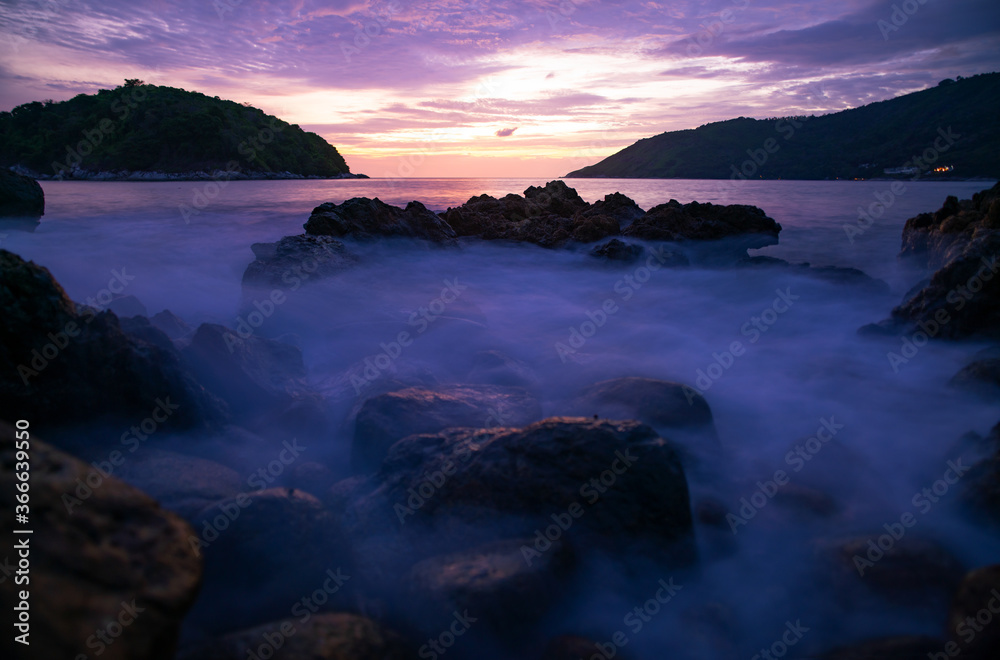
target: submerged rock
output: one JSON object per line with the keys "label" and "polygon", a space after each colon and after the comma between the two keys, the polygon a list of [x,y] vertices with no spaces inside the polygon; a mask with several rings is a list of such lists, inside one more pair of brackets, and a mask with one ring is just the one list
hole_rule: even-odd
{"label": "submerged rock", "polygon": [[[111,631],[110,624],[114,621],[119,634],[107,635],[114,643],[101,644],[103,658],[169,660],[174,657],[181,621],[197,596],[202,572],[201,561],[188,542],[192,529],[174,514],[164,510],[149,496],[113,477],[100,475],[89,465],[49,446],[32,435],[30,442],[31,470],[31,525],[15,524],[13,505],[0,506],[0,521],[6,530],[28,527],[35,531],[29,536],[15,536],[13,540],[30,539],[30,656],[40,658],[76,658],[83,650],[97,648],[96,631]],[[17,460],[14,428],[0,422],[0,484],[4,493],[15,493],[15,465]],[[12,608],[18,601],[17,592],[28,587],[16,585],[13,576],[0,582],[0,597]],[[9,629],[1,646],[7,658],[21,657]]]}
{"label": "submerged rock", "polygon": [[44,193],[39,183],[31,178],[14,172],[6,168],[0,168],[0,218],[24,218],[37,221],[44,213]]}
{"label": "submerged rock", "polygon": [[610,261],[617,261],[627,263],[631,263],[639,260],[646,251],[641,245],[624,242],[618,239],[611,239],[611,240],[591,250],[590,255],[597,257],[602,257]]}
{"label": "submerged rock", "polygon": [[386,204],[379,199],[353,198],[339,204],[325,203],[315,208],[304,226],[307,235],[316,236],[348,237],[359,239],[369,239],[379,237],[417,238],[438,243],[453,243],[456,235],[453,228],[419,202],[410,202],[404,209]]}
{"label": "submerged rock", "polygon": [[[272,286],[281,289],[295,290],[310,279],[318,279],[338,273],[356,264],[358,258],[349,252],[342,242],[328,236],[299,235],[284,237],[276,243],[255,243],[251,247],[256,259],[245,270],[242,280],[244,285]],[[280,290],[282,296],[287,295]]]}
{"label": "submerged rock", "polygon": [[0,249],[0,311],[4,318],[0,336],[0,417],[37,419],[51,428],[108,417],[134,424],[149,418],[154,410],[159,421],[181,429],[217,422],[225,418],[224,405],[196,382],[175,352],[124,333],[115,314],[76,307],[47,270]]}
{"label": "submerged rock", "polygon": [[352,466],[356,472],[375,472],[393,444],[404,437],[419,433],[432,433],[453,427],[486,428],[508,426],[522,426],[542,418],[542,410],[537,400],[525,390],[518,388],[487,385],[451,385],[427,389],[414,387],[375,396],[365,401],[357,415],[352,453]]}

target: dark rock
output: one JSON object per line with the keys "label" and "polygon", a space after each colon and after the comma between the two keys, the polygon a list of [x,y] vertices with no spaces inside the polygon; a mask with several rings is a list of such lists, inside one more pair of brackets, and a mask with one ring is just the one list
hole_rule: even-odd
{"label": "dark rock", "polygon": [[312,461],[297,462],[291,469],[290,482],[295,488],[320,498],[325,496],[328,490],[334,485],[337,480],[333,472],[325,465]]}
{"label": "dark rock", "polygon": [[137,298],[131,295],[126,295],[122,296],[115,296],[106,308],[115,313],[119,318],[139,316],[148,317],[148,311],[144,304]]}
{"label": "dark rock", "polygon": [[948,203],[934,215],[925,214],[909,220],[903,232],[903,255],[918,255],[931,267],[941,264],[926,286],[892,311],[891,320],[897,331],[906,332],[924,328],[931,337],[957,339],[976,337],[1000,338],[1000,188],[999,184],[991,189],[976,194],[971,201]]}
{"label": "dark rock", "polygon": [[182,319],[168,310],[164,310],[150,318],[150,323],[165,334],[172,340],[178,340],[193,334],[194,329]]}
{"label": "dark rock", "polygon": [[617,223],[618,229],[622,230],[644,215],[645,211],[641,208],[630,198],[619,192],[606,195],[603,200],[598,200],[583,211],[578,211],[576,217],[580,218],[596,216],[604,216],[612,218]]}
{"label": "dark rock", "polygon": [[293,346],[265,338],[251,335],[245,339],[239,337],[237,333],[223,326],[211,324],[202,324],[191,339],[190,344],[181,351],[200,381],[211,391],[227,402],[234,414],[247,417],[278,411],[298,401],[315,396],[307,385],[301,351]]}
{"label": "dark rock", "polygon": [[[89,465],[55,449],[32,435],[30,443],[31,465],[31,498],[30,573],[31,606],[30,658],[74,658],[93,645],[95,631],[107,629],[108,622],[124,617],[133,619],[107,647],[105,657],[117,660],[132,658],[168,660],[174,657],[181,621],[197,595],[202,573],[201,562],[187,541],[192,529],[175,515],[160,508],[151,497],[113,477],[102,477]],[[0,487],[4,493],[14,494],[16,453],[14,428],[0,422]],[[9,612],[18,601],[17,592],[28,587],[15,585],[13,576],[0,582],[0,600]],[[0,507],[0,519],[6,531],[25,527],[14,522],[15,508],[11,505]],[[27,657],[12,640],[14,634],[9,631],[0,647],[7,658]],[[84,501],[74,498],[80,483],[92,483],[96,475],[102,481]],[[133,601],[140,614],[122,613]]]}
{"label": "dark rock", "polygon": [[539,209],[544,213],[556,215],[563,217],[572,217],[576,212],[585,210],[589,205],[578,195],[575,189],[568,186],[564,181],[554,180],[546,183],[544,187],[532,186],[524,190],[524,197],[527,202]]}
{"label": "dark rock", "polygon": [[[607,658],[604,650],[597,642],[584,637],[572,635],[562,635],[549,641],[539,655],[537,660],[589,660],[593,658]],[[616,649],[615,657],[621,660],[630,660],[633,656],[627,653],[627,650]]]}
{"label": "dark rock", "polygon": [[414,238],[440,243],[453,243],[456,236],[454,229],[419,202],[410,202],[404,209],[386,204],[379,199],[353,198],[339,205],[329,202],[316,207],[304,226],[307,235],[316,236],[349,237],[359,239],[370,239],[378,237],[391,237]]}
{"label": "dark rock", "polygon": [[819,660],[926,660],[944,652],[944,641],[929,637],[911,636],[913,637],[891,637],[872,639],[847,646],[838,647],[821,655]]}
{"label": "dark rock", "polygon": [[39,219],[44,213],[44,195],[40,184],[32,178],[16,173],[6,168],[0,168],[0,217],[7,218],[29,218],[35,220]]}
{"label": "dark rock", "polygon": [[618,239],[613,239],[591,250],[590,255],[597,257],[602,257],[611,261],[618,261],[628,263],[635,262],[643,256],[645,249],[640,245],[626,243]]}
{"label": "dark rock", "polygon": [[122,480],[144,491],[157,500],[163,506],[189,521],[194,520],[200,512],[213,503],[233,497],[241,491],[243,481],[237,472],[214,461],[147,447],[133,455],[116,470],[115,475]]}
{"label": "dark rock", "polygon": [[225,631],[257,621],[266,621],[286,614],[292,605],[317,589],[322,589],[331,571],[340,578],[340,588],[330,595],[330,603],[348,605],[353,586],[350,581],[354,575],[351,551],[339,519],[313,496],[294,489],[272,488],[238,495],[212,505],[201,512],[192,524],[197,535],[189,541],[205,558],[205,580],[202,594],[191,615],[193,623],[209,631]]}
{"label": "dark rock", "polygon": [[626,377],[603,381],[587,387],[572,404],[574,413],[586,416],[593,415],[611,419],[635,419],[655,427],[665,429],[702,428],[714,429],[712,413],[705,399],[692,388],[673,382],[637,377]]}
{"label": "dark rock", "polygon": [[358,258],[349,252],[342,242],[328,236],[297,235],[284,237],[276,243],[255,243],[251,247],[256,259],[249,264],[242,278],[243,284],[287,288],[297,287],[313,278],[319,279],[338,273],[356,264]]}
{"label": "dark rock", "polygon": [[[579,550],[610,552],[622,557],[637,553],[675,567],[689,564],[695,557],[688,487],[677,449],[647,426],[634,421],[614,422],[577,418],[551,418],[520,429],[450,429],[437,434],[410,436],[392,446],[379,472],[363,482],[352,483],[348,516],[355,538],[366,539],[364,555],[383,571],[408,553],[416,556],[440,554],[439,548],[466,548],[496,540],[535,536],[554,522],[552,516],[574,511],[578,516],[563,538]],[[439,473],[447,476],[419,503],[411,495]]]}
{"label": "dark rock", "polygon": [[712,241],[736,236],[749,237],[745,244],[747,248],[777,244],[781,226],[757,207],[746,205],[719,205],[694,202],[682,205],[674,199],[649,210],[645,215],[634,222],[622,232],[624,236],[654,241]]}
{"label": "dark rock", "polygon": [[172,355],[179,355],[175,345],[167,335],[157,328],[144,316],[133,316],[129,317],[119,318],[119,325],[121,329],[127,336],[155,346]]}
{"label": "dark rock", "polygon": [[454,427],[488,428],[498,426],[522,426],[542,418],[542,410],[537,400],[524,389],[485,385],[449,385],[431,389],[409,388],[372,397],[362,405],[356,418],[354,441],[352,451],[352,468],[359,472],[373,472],[378,469],[391,446],[404,437],[419,433],[432,433]]}
{"label": "dark rock", "polygon": [[974,660],[990,660],[1000,657],[1000,597],[1000,565],[991,565],[973,571],[966,575],[954,596],[948,622],[948,631],[954,644],[959,648],[963,658]]}
{"label": "dark rock", "polygon": [[478,384],[487,384],[516,387],[523,387],[531,390],[537,388],[540,382],[538,376],[528,364],[496,350],[479,351],[473,356],[472,367],[466,378],[466,382]]}
{"label": "dark rock", "polygon": [[144,419],[163,402],[180,407],[172,410],[166,424],[179,428],[202,426],[225,419],[224,405],[196,382],[175,353],[123,333],[115,314],[76,307],[47,270],[0,249],[0,311],[5,319],[0,331],[0,393],[0,417],[37,419],[51,428],[110,417],[133,424]]}
{"label": "dark rock", "polygon": [[993,398],[1000,398],[1000,358],[988,358],[972,362],[957,373],[950,381],[950,385],[974,392]]}
{"label": "dark rock", "polygon": [[[178,660],[244,660],[266,656],[275,660],[408,660],[413,657],[413,650],[406,645],[397,634],[369,619],[355,614],[332,612],[320,612],[303,621],[299,618],[277,621],[227,635],[182,651]],[[273,646],[267,643],[267,639],[283,639],[282,647],[275,652]]]}
{"label": "dark rock", "polygon": [[961,498],[963,504],[974,516],[1000,528],[1000,422],[991,431],[988,437],[980,440],[977,444],[984,450],[987,456],[973,465],[963,479]]}

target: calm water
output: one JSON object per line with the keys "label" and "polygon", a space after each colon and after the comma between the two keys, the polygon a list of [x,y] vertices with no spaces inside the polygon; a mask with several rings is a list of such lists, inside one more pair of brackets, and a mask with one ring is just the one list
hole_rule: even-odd
{"label": "calm water", "polygon": [[[850,241],[842,228],[889,188],[886,182],[748,182],[735,189],[722,181],[568,180],[588,202],[620,190],[646,208],[669,200],[756,204],[782,224],[781,244],[759,252],[798,262],[855,267],[890,284],[891,294],[873,292],[778,269],[689,269],[656,271],[640,288],[620,284],[633,271],[606,269],[580,251],[547,251],[530,246],[470,245],[458,250],[434,250],[399,244],[358,245],[363,264],[339,277],[302,288],[275,315],[269,333],[293,332],[301,344],[312,382],[332,396],[339,378],[408,326],[409,314],[436,299],[446,278],[468,286],[447,314],[476,323],[436,323],[400,358],[397,367],[428,372],[441,383],[461,380],[477,350],[498,349],[527,362],[537,371],[545,413],[553,414],[580,386],[611,377],[637,374],[694,384],[737,339],[747,350],[705,388],[727,457],[716,466],[723,477],[691,476],[695,500],[711,494],[734,512],[756,482],[789,467],[784,454],[831,416],[845,427],[837,433],[838,450],[825,449],[792,481],[820,489],[834,499],[840,512],[822,520],[802,519],[793,510],[772,506],[739,532],[735,554],[707,561],[705,574],[680,597],[691,600],[635,641],[635,649],[659,653],[684,639],[683,609],[720,601],[731,613],[731,626],[747,656],[779,637],[785,619],[799,619],[812,628],[807,644],[817,648],[870,634],[939,633],[943,621],[893,606],[877,612],[835,606],[814,591],[815,543],[839,537],[865,536],[913,509],[912,496],[944,473],[956,439],[968,430],[984,432],[999,418],[995,407],[947,388],[946,383],[983,346],[932,343],[895,373],[885,355],[900,348],[897,339],[863,339],[855,333],[859,326],[885,318],[904,292],[924,275],[897,263],[902,225],[909,216],[938,209],[948,194],[967,198],[991,183],[913,183],[865,233]],[[48,212],[35,233],[8,231],[2,245],[49,268],[75,300],[95,295],[122,268],[135,277],[127,289],[153,313],[168,308],[193,324],[211,321],[233,326],[241,312],[241,274],[252,258],[250,244],[299,233],[313,206],[363,195],[399,205],[415,199],[438,211],[482,193],[501,196],[545,181],[513,179],[416,179],[400,180],[232,182],[219,192],[204,183],[43,182]],[[955,501],[946,497],[929,514],[920,516],[919,535],[935,539],[971,567],[993,561],[1000,546],[955,516]],[[569,360],[556,349],[608,298],[620,309]],[[631,605],[609,597],[588,604],[582,616],[595,631],[614,631]],[[755,341],[745,325],[772,305],[780,289],[795,300]],[[322,444],[328,462],[343,461],[351,439],[345,434]],[[180,205],[194,207],[200,193],[214,198],[186,223]],[[711,538],[698,536],[705,558],[714,557]]]}

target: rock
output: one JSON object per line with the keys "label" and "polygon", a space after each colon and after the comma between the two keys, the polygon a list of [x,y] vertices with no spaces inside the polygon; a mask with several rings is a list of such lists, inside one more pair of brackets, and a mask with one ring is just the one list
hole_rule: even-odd
{"label": "rock", "polygon": [[949,384],[955,387],[978,393],[986,397],[995,398],[1000,398],[1000,358],[988,358],[972,362],[962,369],[950,380]]}
{"label": "rock", "polygon": [[189,343],[181,352],[200,381],[228,404],[235,415],[250,418],[260,414],[277,412],[301,400],[315,396],[307,384],[301,350],[293,346],[253,335],[243,339],[235,332],[223,326],[212,324],[201,324]]}
{"label": "rock", "polygon": [[954,596],[948,622],[948,631],[953,644],[957,645],[963,657],[973,660],[991,660],[1000,656],[1000,565],[993,564],[973,571],[966,575]]}
{"label": "rock", "polygon": [[410,388],[375,396],[365,401],[357,413],[351,463],[355,472],[373,472],[379,468],[389,449],[395,442],[407,436],[420,433],[432,433],[453,427],[489,428],[496,426],[522,426],[540,419],[543,413],[537,400],[524,389],[486,385],[449,385],[432,389]]}
{"label": "rock", "polygon": [[[0,507],[0,519],[6,531],[27,527],[34,530],[30,537],[30,649],[32,658],[75,658],[86,649],[95,649],[95,631],[108,629],[110,621],[129,621],[110,645],[101,645],[103,658],[114,660],[137,658],[169,660],[174,657],[181,621],[197,595],[202,573],[202,564],[187,542],[192,529],[177,516],[160,508],[152,498],[113,477],[102,477],[90,466],[34,438],[32,426],[30,444],[31,468],[31,521],[27,526],[14,523],[14,505]],[[0,487],[4,493],[15,494],[15,465],[18,460],[14,428],[0,422]],[[10,579],[0,582],[0,597],[9,612],[18,601],[17,591],[27,588]],[[9,630],[0,648],[8,658],[23,657]],[[91,483],[90,496],[79,500],[65,498],[84,495],[80,483]],[[23,537],[4,532],[11,543]]]}
{"label": "rock", "polygon": [[155,346],[179,359],[179,354],[173,342],[160,330],[151,324],[150,320],[143,316],[133,316],[129,317],[119,318],[119,327],[127,336]]}
{"label": "rock", "polygon": [[32,178],[16,173],[6,168],[0,168],[0,218],[28,218],[37,221],[44,213],[44,195],[40,184]]}
{"label": "rock", "polygon": [[337,479],[335,475],[326,465],[313,461],[298,462],[291,468],[290,483],[297,489],[313,495],[318,498],[324,497],[329,489],[336,483]]}
{"label": "rock", "polygon": [[[608,654],[604,653],[604,648],[594,641],[584,637],[572,635],[562,635],[549,641],[539,655],[537,660],[590,660],[594,658],[606,658]],[[616,657],[620,660],[630,660],[634,657],[625,650],[616,649]]]}
{"label": "rock", "polygon": [[[282,620],[227,635],[182,651],[178,660],[243,660],[267,657],[276,660],[407,660],[414,657],[412,649],[395,633],[367,618],[353,614],[334,612],[321,612],[310,616],[304,621],[300,618]],[[266,640],[282,640],[281,648],[276,651],[274,646]]]}
{"label": "rock", "polygon": [[950,657],[944,653],[944,642],[934,638],[922,636],[905,636],[903,637],[889,637],[866,640],[852,645],[839,647],[827,652],[820,656],[820,660],[925,660],[939,656]]}
{"label": "rock", "polygon": [[339,273],[355,265],[359,259],[347,250],[343,243],[329,236],[298,235],[284,237],[276,243],[255,243],[251,247],[256,259],[244,271],[242,283],[248,285],[287,288],[298,287],[313,278],[318,279]]}
{"label": "rock", "polygon": [[150,323],[165,334],[172,340],[180,340],[194,333],[194,328],[188,325],[185,321],[168,310],[164,310],[150,318]]}
{"label": "rock", "polygon": [[579,195],[576,190],[570,187],[562,180],[554,180],[546,183],[544,187],[531,186],[524,191],[524,198],[531,205],[548,214],[557,215],[561,217],[573,217],[576,213],[586,210],[588,205]]}
{"label": "rock", "polygon": [[740,245],[745,249],[777,244],[781,226],[757,207],[746,205],[719,205],[694,202],[682,205],[674,199],[649,210],[645,215],[635,221],[621,233],[625,236],[644,240],[665,241],[711,241],[734,237],[744,238]]}
{"label": "rock", "polygon": [[542,621],[567,590],[566,579],[573,567],[572,554],[562,543],[528,564],[521,549],[532,544],[533,538],[497,542],[461,552],[428,558],[415,564],[404,581],[405,602],[411,603],[410,612],[424,630],[432,632],[446,628],[454,613],[468,611],[493,632],[512,642],[510,638],[523,639],[530,629]]}
{"label": "rock", "polygon": [[1000,528],[1000,422],[991,431],[987,438],[980,440],[977,444],[986,450],[987,456],[973,465],[962,481],[961,501],[965,508],[978,518]]}
{"label": "rock", "polygon": [[163,506],[189,521],[194,520],[199,513],[215,502],[234,497],[244,485],[243,480],[237,472],[214,461],[147,447],[131,456],[114,472],[117,477],[149,494]]}
{"label": "rock", "polygon": [[316,207],[304,226],[307,235],[316,236],[349,237],[359,239],[371,239],[377,237],[415,238],[445,244],[453,243],[456,236],[454,229],[418,201],[410,202],[404,209],[386,204],[377,198],[352,198],[339,205],[329,202]]}
{"label": "rock", "polygon": [[659,429],[710,429],[714,432],[713,416],[705,399],[690,387],[677,383],[641,377],[626,377],[603,381],[587,387],[572,404],[573,412],[584,416],[595,415],[611,419],[636,419]]}
{"label": "rock", "polygon": [[[328,597],[331,603],[346,604],[350,596],[354,572],[351,551],[339,519],[311,495],[288,488],[273,488],[241,494],[212,505],[201,512],[192,524],[197,534],[188,542],[205,557],[205,581],[201,596],[190,617],[193,623],[213,632],[231,630],[255,621],[268,620],[285,615],[293,605],[331,579]],[[332,571],[338,578],[331,578],[327,571]]]}
{"label": "rock", "polygon": [[1000,183],[990,189],[979,192],[970,200],[959,201],[954,195],[948,197],[941,209],[934,213],[925,213],[909,219],[904,226],[900,256],[914,258],[930,269],[937,269],[963,254],[970,243],[975,243],[988,238],[990,234],[1000,229]]}
{"label": "rock", "polygon": [[0,249],[0,311],[5,319],[0,331],[0,401],[0,417],[37,419],[51,429],[106,418],[131,426],[149,417],[154,410],[169,411],[163,422],[174,428],[188,428],[217,423],[225,418],[225,406],[196,382],[175,353],[123,333],[115,314],[76,307],[47,270]]}
{"label": "rock", "polygon": [[131,295],[126,295],[122,296],[115,296],[106,308],[115,313],[119,318],[139,316],[148,317],[148,312],[146,308],[139,299]]}
{"label": "rock", "polygon": [[992,189],[975,194],[972,201],[954,202],[952,197],[935,215],[925,214],[908,220],[903,235],[903,255],[916,255],[932,267],[941,264],[926,286],[893,310],[888,325],[898,332],[914,332],[919,329],[936,338],[960,339],[977,337],[1000,338],[1000,259],[1000,183]]}
{"label": "rock", "polygon": [[644,215],[645,211],[641,208],[630,198],[620,192],[616,192],[611,194],[605,195],[604,199],[596,201],[586,209],[577,212],[576,217],[580,218],[584,217],[603,216],[613,218],[617,225],[619,230],[623,230]]}
{"label": "rock", "polygon": [[551,418],[523,428],[449,429],[436,434],[410,436],[392,446],[379,472],[363,482],[352,483],[348,516],[355,538],[365,539],[363,556],[383,570],[406,559],[405,554],[428,556],[497,540],[526,537],[534,539],[558,517],[576,517],[565,534],[556,535],[581,550],[607,552],[619,557],[641,554],[674,567],[690,564],[695,558],[688,487],[677,449],[647,426],[634,421],[616,422],[577,418]]}
{"label": "rock", "polygon": [[646,251],[641,245],[626,243],[618,239],[613,239],[605,243],[598,246],[591,250],[590,255],[597,257],[601,257],[611,261],[618,261],[626,263],[631,263],[640,259]]}

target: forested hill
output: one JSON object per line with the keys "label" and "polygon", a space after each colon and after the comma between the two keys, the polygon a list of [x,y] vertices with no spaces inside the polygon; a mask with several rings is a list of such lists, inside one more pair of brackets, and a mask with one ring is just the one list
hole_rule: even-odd
{"label": "forested hill", "polygon": [[[915,168],[925,177],[1000,178],[1000,72],[944,81],[934,88],[824,116],[760,120],[740,118],[703,125],[695,129],[668,132],[639,141],[596,164],[571,172],[567,177],[663,178],[731,178],[735,169],[752,178],[777,179],[843,179],[884,177],[886,169]],[[936,173],[934,168],[951,166],[955,169]]]}
{"label": "forested hill", "polygon": [[81,94],[65,102],[33,102],[16,107],[10,112],[0,112],[0,167],[20,166],[47,177],[77,168],[93,172],[151,172],[177,173],[233,169],[248,172],[285,172],[305,176],[332,177],[349,173],[349,168],[337,149],[319,136],[264,113],[260,109],[182,89],[144,84],[137,80],[128,80],[124,86],[90,95]]}

